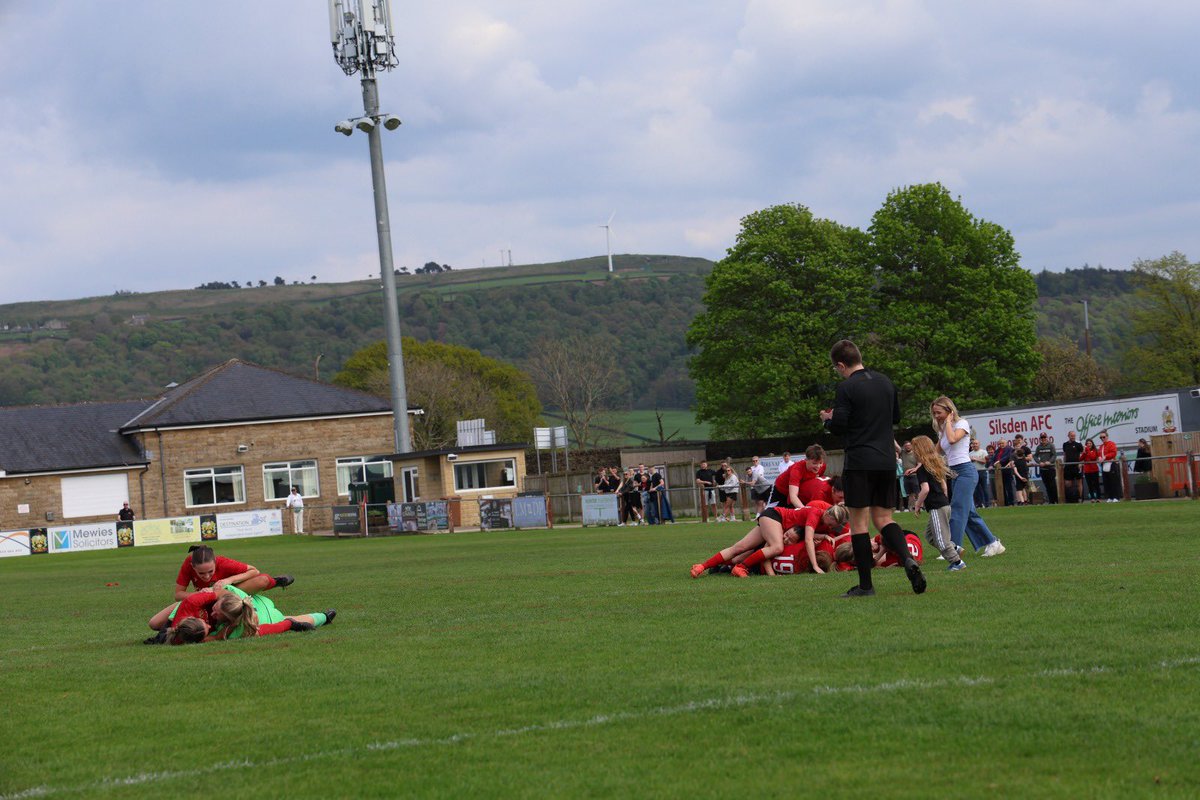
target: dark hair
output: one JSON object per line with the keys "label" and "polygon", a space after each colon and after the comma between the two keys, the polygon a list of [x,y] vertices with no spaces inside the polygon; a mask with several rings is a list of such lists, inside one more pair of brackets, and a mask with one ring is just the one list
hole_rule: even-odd
{"label": "dark hair", "polygon": [[215,554],[212,547],[205,545],[189,547],[192,562],[195,566],[215,560]]}
{"label": "dark hair", "polygon": [[830,487],[835,491],[842,492],[844,493],[842,477],[839,473],[839,475],[834,475],[829,478]]}
{"label": "dark hair", "polygon": [[817,461],[823,461],[825,457],[825,452],[822,446],[818,444],[814,444],[807,447],[805,453],[806,460]]}
{"label": "dark hair", "polygon": [[831,350],[831,359],[834,364],[842,364],[849,367],[863,364],[861,354],[857,346],[851,341],[846,338],[837,342]]}

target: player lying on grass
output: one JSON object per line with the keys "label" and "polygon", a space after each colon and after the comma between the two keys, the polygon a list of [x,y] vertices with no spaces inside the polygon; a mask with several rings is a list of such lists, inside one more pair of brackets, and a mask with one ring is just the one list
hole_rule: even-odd
{"label": "player lying on grass", "polygon": [[[874,568],[882,568],[904,566],[896,555],[884,545],[880,535],[876,535],[871,541],[871,551]],[[853,547],[847,536],[846,539],[838,542],[835,547],[834,557],[837,571],[847,571],[856,569]],[[919,565],[923,562],[923,547],[920,537],[911,531],[905,530],[903,532],[908,553]]]}
{"label": "player lying on grass", "polygon": [[691,574],[694,579],[710,568],[733,562],[738,556],[746,555],[744,559],[733,567],[732,574],[738,577],[747,577],[750,569],[783,553],[785,531],[798,527],[804,531],[805,550],[810,564],[817,565],[815,547],[819,537],[831,537],[842,532],[848,521],[848,513],[845,507],[840,505],[831,506],[820,501],[814,501],[809,507],[797,509],[775,507],[765,509],[758,519],[755,527],[736,543],[720,551],[706,561],[692,566]]}
{"label": "player lying on grass", "polygon": [[793,528],[785,532],[784,537],[785,546],[781,554],[772,559],[762,562],[759,566],[759,574],[771,576],[810,573],[824,573],[830,570],[834,562],[832,540],[827,538],[815,544],[816,569],[812,566],[814,562],[810,561],[803,535],[798,528]]}
{"label": "player lying on grass", "polygon": [[321,613],[287,616],[278,610],[270,599],[259,595],[249,595],[235,587],[215,591],[207,589],[191,594],[183,600],[164,609],[151,620],[152,628],[157,621],[160,627],[158,636],[147,639],[146,643],[192,643],[218,639],[252,637],[292,631],[311,630],[332,621],[337,612],[333,608]]}
{"label": "player lying on grass", "polygon": [[208,588],[220,589],[233,585],[250,594],[268,590],[276,586],[286,587],[295,581],[289,574],[276,577],[260,572],[256,567],[221,556],[216,556],[212,548],[206,545],[197,545],[189,548],[189,555],[185,559],[178,573],[174,594],[176,601],[182,601],[189,593],[189,583],[197,590]]}

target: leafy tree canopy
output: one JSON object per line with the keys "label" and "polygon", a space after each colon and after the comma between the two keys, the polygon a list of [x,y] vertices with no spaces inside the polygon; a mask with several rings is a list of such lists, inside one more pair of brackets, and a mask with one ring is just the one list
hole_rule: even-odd
{"label": "leafy tree canopy", "polygon": [[946,392],[962,406],[1001,405],[1026,397],[1040,359],[1035,349],[1034,305],[1037,290],[1033,277],[1019,266],[1011,235],[998,225],[974,217],[938,183],[900,189],[889,195],[866,232],[817,218],[801,205],[779,205],[746,216],[735,244],[708,277],[703,309],[690,326],[687,342],[697,351],[689,364],[697,392],[697,418],[712,423],[719,435],[759,436],[815,429],[818,410],[830,401],[836,377],[829,366],[829,347],[842,336],[854,339],[863,347],[866,362],[887,372],[898,386],[906,421],[924,420],[931,398]]}
{"label": "leafy tree canopy", "polygon": [[[406,337],[402,341],[408,403],[423,408],[424,414],[413,419],[413,443],[418,450],[452,446],[457,439],[456,421],[483,417],[501,442],[528,442],[542,412],[532,380],[516,367],[488,357],[470,348],[430,341],[422,342]],[[385,396],[390,395],[386,342],[377,342],[358,351],[350,357],[333,383]]]}
{"label": "leafy tree canopy", "polygon": [[1143,341],[1129,349],[1126,354],[1127,365],[1139,387],[1154,388],[1200,383],[1200,264],[1190,262],[1183,253],[1177,251],[1156,260],[1140,260],[1133,265],[1138,296],[1144,303],[1134,314],[1134,331]]}

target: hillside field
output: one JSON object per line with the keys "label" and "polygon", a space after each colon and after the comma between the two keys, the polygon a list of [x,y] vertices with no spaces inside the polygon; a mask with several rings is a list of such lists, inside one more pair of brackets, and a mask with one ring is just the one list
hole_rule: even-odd
{"label": "hillside field", "polygon": [[217,551],[298,580],[271,595],[285,613],[338,608],[336,623],[309,633],[174,648],[142,646],[145,619],[168,602],[182,547],[0,559],[0,582],[10,603],[0,617],[4,712],[0,720],[0,797],[350,797],[1194,797],[1200,794],[1200,657],[1194,587],[1200,583],[1200,559],[1194,545],[1196,506],[1185,500],[1117,505],[1013,508],[985,512],[1009,551],[951,576],[928,560],[929,592],[914,597],[900,569],[879,573],[875,599],[840,600],[852,581],[847,575],[689,579],[687,568],[743,533],[741,524],[478,533],[348,540],[295,537],[224,542]]}

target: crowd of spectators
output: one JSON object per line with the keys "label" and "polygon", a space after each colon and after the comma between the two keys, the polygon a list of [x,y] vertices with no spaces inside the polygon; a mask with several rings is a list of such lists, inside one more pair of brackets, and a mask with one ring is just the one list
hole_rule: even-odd
{"label": "crowd of spectators", "polygon": [[[974,494],[974,505],[978,508],[993,508],[1002,503],[1006,506],[1021,506],[1031,504],[1034,493],[1039,493],[1047,504],[1093,502],[1116,503],[1126,499],[1122,472],[1127,463],[1120,458],[1119,449],[1106,430],[1080,443],[1074,430],[1070,431],[1060,450],[1055,446],[1054,437],[1044,432],[1027,441],[1022,434],[1016,434],[1010,439],[1002,438],[985,446],[977,439],[970,439],[969,455],[979,477]],[[910,442],[905,442],[898,456],[897,466],[902,497],[907,497],[909,510],[915,491],[914,461]],[[1152,471],[1149,443],[1143,437],[1140,441],[1130,470],[1136,475]],[[1061,482],[1057,471],[1061,465]]]}
{"label": "crowd of spectators", "polygon": [[629,467],[622,472],[618,467],[600,467],[593,481],[593,490],[599,494],[618,494],[619,519],[618,526],[633,525],[651,525],[675,522],[663,473],[658,469],[648,469],[644,463],[635,467]]}

